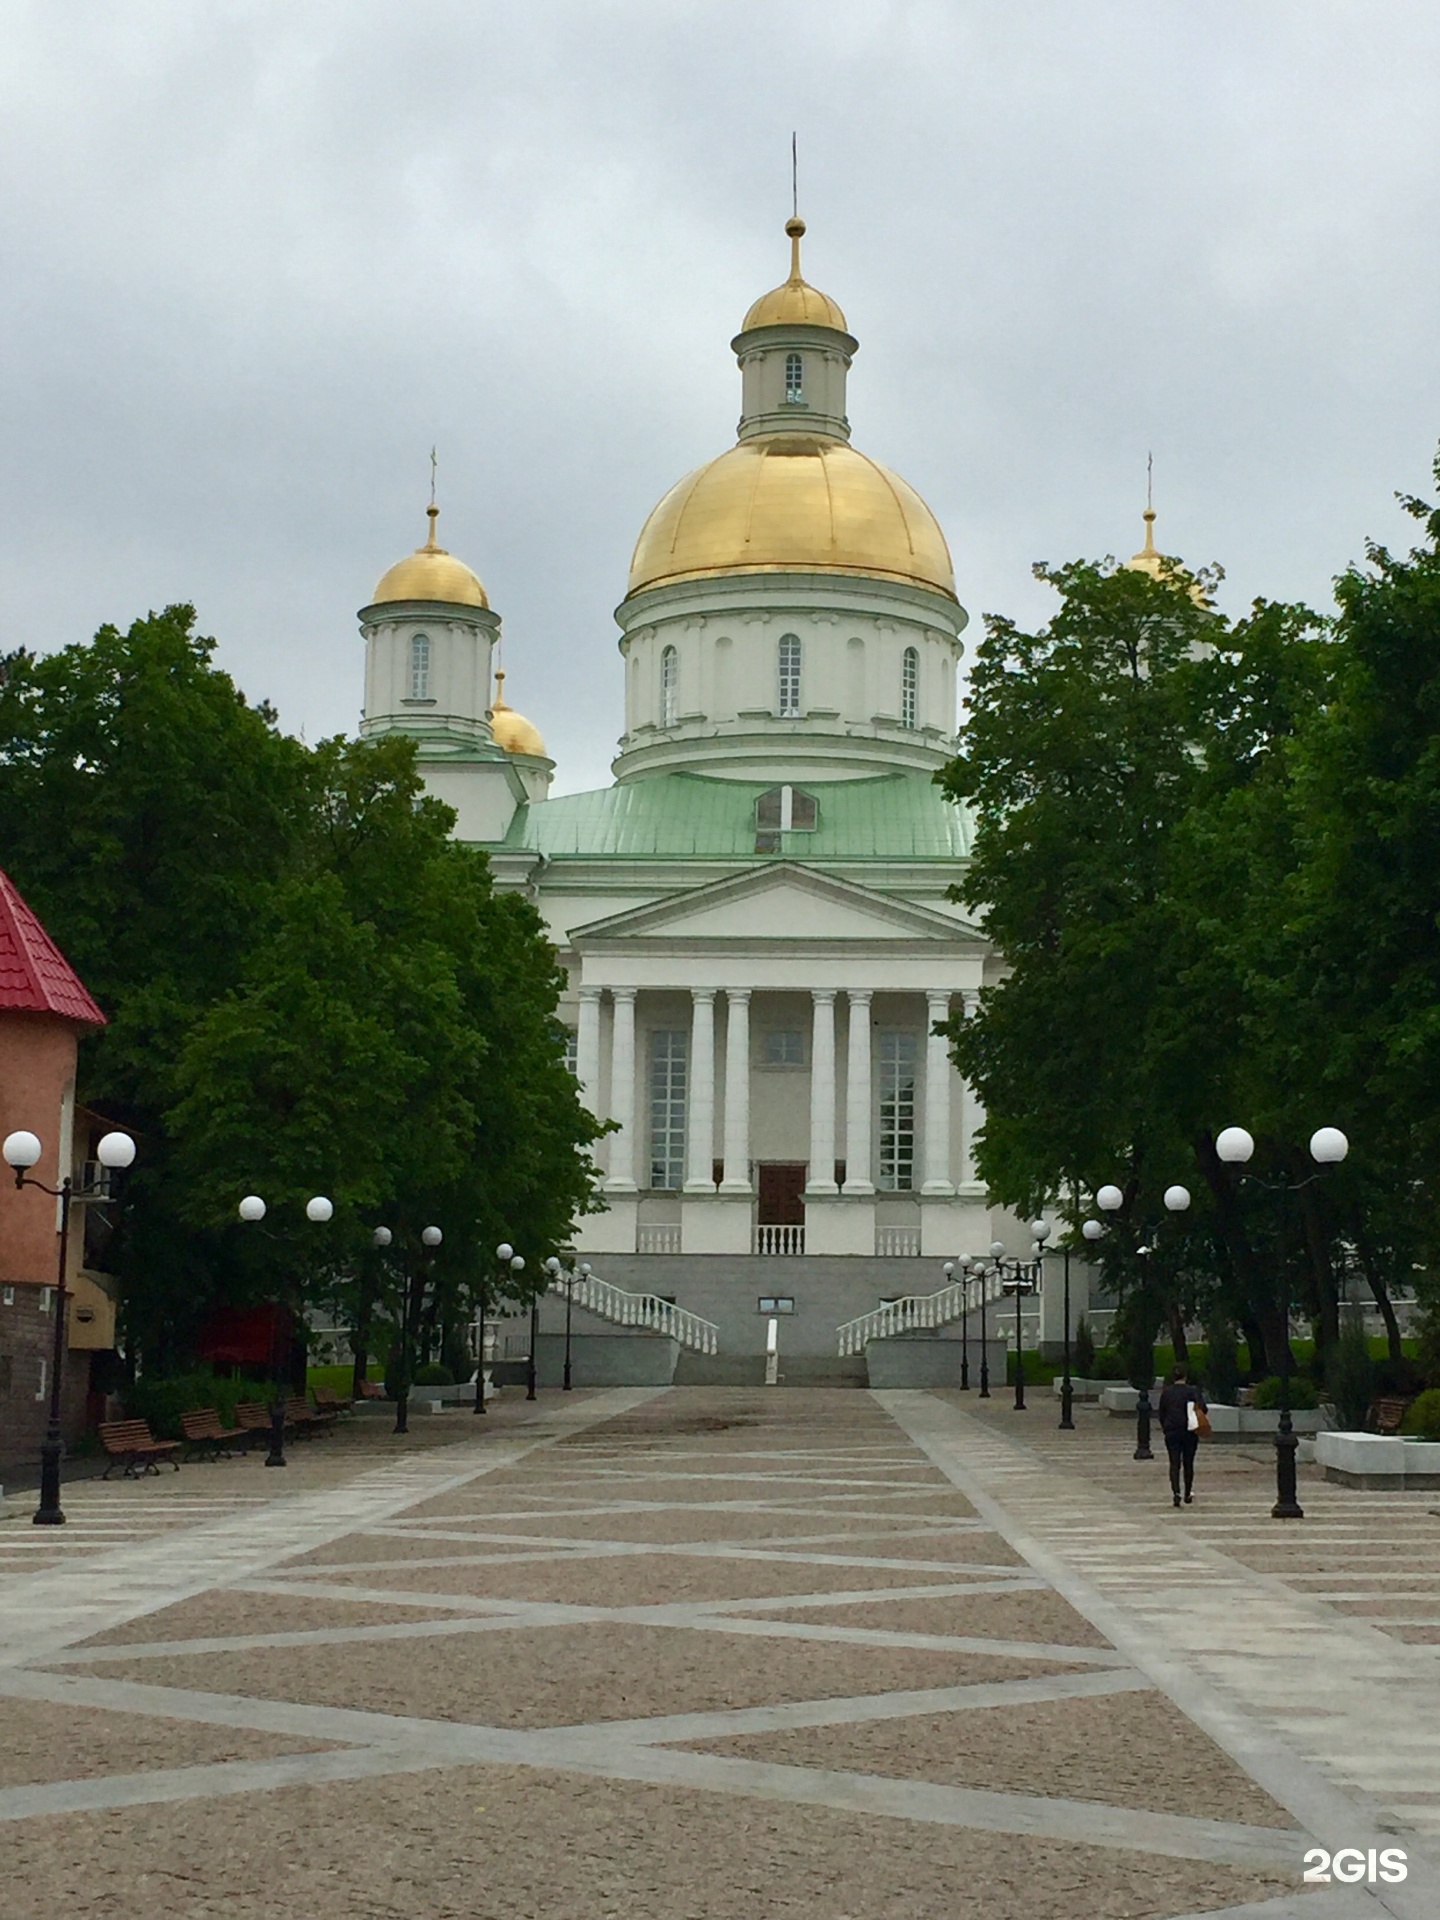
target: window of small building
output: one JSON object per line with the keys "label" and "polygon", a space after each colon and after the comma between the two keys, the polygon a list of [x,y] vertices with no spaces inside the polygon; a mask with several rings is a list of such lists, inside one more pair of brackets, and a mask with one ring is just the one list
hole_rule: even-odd
{"label": "window of small building", "polygon": [[785,397],[787,404],[800,404],[803,400],[803,356],[797,352],[787,353],[785,365]]}
{"label": "window of small building", "polygon": [[678,650],[672,643],[663,649],[661,659],[661,725],[668,728],[675,724],[678,710]]}
{"label": "window of small building", "polygon": [[786,785],[767,790],[758,797],[756,803],[756,826],[758,831],[814,831],[818,823],[818,804],[815,796],[805,790]]}
{"label": "window of small building", "polygon": [[910,645],[904,650],[902,666],[901,711],[901,725],[907,729],[915,729],[918,725],[919,660],[918,649]]}

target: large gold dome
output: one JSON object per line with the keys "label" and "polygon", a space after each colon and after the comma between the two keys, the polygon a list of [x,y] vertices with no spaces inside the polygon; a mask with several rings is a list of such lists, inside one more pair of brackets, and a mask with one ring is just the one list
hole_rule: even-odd
{"label": "large gold dome", "polygon": [[512,754],[546,757],[545,743],[538,729],[524,716],[508,706],[503,697],[504,669],[497,669],[495,676],[496,683],[490,718],[492,733],[497,744]]}
{"label": "large gold dome", "polygon": [[903,580],[955,596],[953,567],[945,538],[930,508],[905,481],[842,440],[790,432],[752,436],[679,482],[658,504],[642,529],[631,563],[628,593],[676,580],[739,572],[838,572]]}
{"label": "large gold dome", "polygon": [[374,592],[371,605],[406,601],[423,601],[488,608],[489,602],[484,587],[477,575],[461,561],[436,544],[436,521],[439,510],[433,503],[427,510],[430,520],[429,536],[426,544],[394,565],[383,575]]}

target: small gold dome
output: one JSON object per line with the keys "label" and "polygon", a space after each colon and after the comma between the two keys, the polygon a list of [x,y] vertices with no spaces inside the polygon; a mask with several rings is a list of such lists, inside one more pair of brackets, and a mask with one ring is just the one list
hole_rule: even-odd
{"label": "small gold dome", "polygon": [[495,676],[496,686],[490,717],[493,736],[497,744],[511,754],[548,757],[543,738],[533,723],[507,705],[503,698],[504,670],[498,669]]}
{"label": "small gold dome", "polygon": [[945,538],[930,508],[906,482],[844,441],[814,435],[781,433],[750,437],[679,482],[654,509],[641,532],[631,563],[628,593],[675,580],[739,572],[834,572],[897,579],[955,595],[953,568]]}
{"label": "small gold dome", "polygon": [[792,254],[791,271],[786,282],[758,299],[749,309],[742,325],[742,332],[765,326],[800,324],[824,327],[843,332],[848,331],[844,313],[834,300],[805,281],[800,272],[800,240],[806,230],[804,221],[796,217],[786,222],[785,232],[791,237]]}
{"label": "small gold dome", "polygon": [[426,544],[394,565],[383,575],[372,596],[372,605],[406,601],[424,601],[489,608],[488,598],[479,577],[462,562],[436,544],[436,520],[440,509],[432,503],[426,510],[431,522]]}
{"label": "small gold dome", "polygon": [[1157,580],[1165,578],[1167,574],[1164,559],[1154,545],[1154,525],[1156,514],[1154,509],[1147,507],[1143,515],[1145,526],[1145,542],[1141,550],[1125,563],[1127,570],[1144,571]]}

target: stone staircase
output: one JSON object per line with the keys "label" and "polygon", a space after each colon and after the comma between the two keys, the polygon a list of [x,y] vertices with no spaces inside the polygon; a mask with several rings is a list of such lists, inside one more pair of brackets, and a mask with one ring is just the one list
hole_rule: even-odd
{"label": "stone staircase", "polygon": [[715,1356],[718,1345],[718,1325],[653,1294],[626,1290],[593,1276],[561,1275],[553,1284],[552,1291],[580,1308],[615,1325],[656,1333],[676,1340],[681,1348],[700,1355]]}
{"label": "stone staircase", "polygon": [[970,1316],[972,1335],[979,1332],[976,1316],[983,1300],[987,1307],[1004,1296],[1000,1275],[990,1272],[980,1279],[970,1278],[925,1295],[909,1295],[887,1303],[836,1328],[839,1354],[842,1359],[863,1355],[869,1341],[940,1330]]}

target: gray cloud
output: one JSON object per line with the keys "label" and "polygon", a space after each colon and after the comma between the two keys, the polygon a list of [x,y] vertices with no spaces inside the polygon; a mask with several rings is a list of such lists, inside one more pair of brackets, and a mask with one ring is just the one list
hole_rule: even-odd
{"label": "gray cloud", "polygon": [[784,276],[790,127],[800,128],[807,273],[842,302],[863,345],[850,388],[856,442],[912,479],[946,524],[967,606],[1044,618],[1030,563],[1137,547],[1146,450],[1155,449],[1161,546],[1227,567],[1230,611],[1260,593],[1328,604],[1330,578],[1373,536],[1405,538],[1393,490],[1426,487],[1440,419],[1432,382],[1437,284],[1434,130],[1440,15],[1418,0],[1211,0],[1202,9],[1134,0],[989,4],[541,0],[527,9],[444,0],[429,3],[72,5],[11,7],[0,23],[0,232],[9,294],[1,309],[0,644],[55,646],[174,598],[193,597],[229,671],[311,737],[355,724],[362,657],[353,617],[385,566],[422,538],[431,441],[440,451],[443,539],[480,571],[505,620],[509,694],[545,730],[566,788],[604,782],[622,708],[611,612],[644,514],[679,474],[730,444],[739,391],[728,342],[751,298]]}

